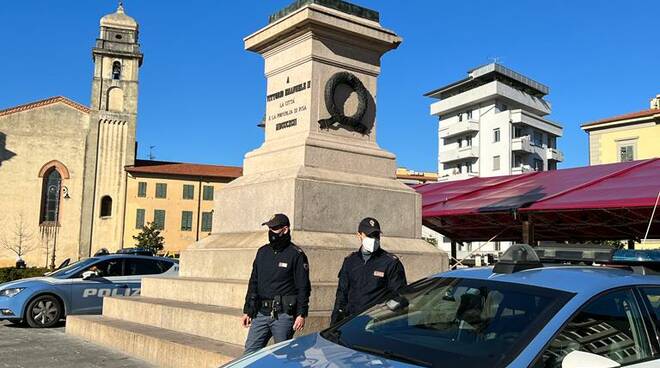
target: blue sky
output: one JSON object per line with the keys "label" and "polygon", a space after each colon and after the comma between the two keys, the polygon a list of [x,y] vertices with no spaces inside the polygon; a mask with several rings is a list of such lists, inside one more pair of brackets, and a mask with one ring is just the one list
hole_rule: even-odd
{"label": "blue sky", "polygon": [[[565,133],[558,143],[567,158],[560,168],[588,165],[587,135],[578,126],[584,122],[648,108],[649,99],[660,92],[660,50],[657,46],[657,1],[650,1],[441,1],[355,0],[357,4],[381,11],[381,24],[399,33],[405,40],[400,47],[384,56],[378,94],[379,145],[397,154],[399,165],[418,170],[437,170],[437,121],[428,114],[430,101],[423,93],[466,76],[466,71],[497,56],[503,64],[551,87],[549,98],[554,107],[550,118],[565,125]],[[260,145],[263,132],[256,126],[265,112],[265,82],[261,56],[244,51],[242,38],[267,24],[268,15],[289,4],[291,0],[220,1],[212,0],[170,1],[125,0],[126,12],[140,22],[140,40],[145,59],[141,72],[138,124],[139,157],[146,158],[151,144],[157,159],[241,166],[244,153]],[[98,35],[98,18],[117,9],[115,0],[24,0],[3,2],[0,12],[0,28],[4,36],[0,50],[0,109],[56,95],[63,95],[88,105],[92,72],[91,48]]]}

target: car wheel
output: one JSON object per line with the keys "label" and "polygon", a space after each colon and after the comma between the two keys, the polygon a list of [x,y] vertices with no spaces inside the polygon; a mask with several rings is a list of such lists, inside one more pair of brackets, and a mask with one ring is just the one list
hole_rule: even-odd
{"label": "car wheel", "polygon": [[26,321],[29,326],[35,328],[47,328],[56,324],[62,316],[62,307],[58,299],[51,295],[43,295],[32,300],[28,305],[26,312]]}

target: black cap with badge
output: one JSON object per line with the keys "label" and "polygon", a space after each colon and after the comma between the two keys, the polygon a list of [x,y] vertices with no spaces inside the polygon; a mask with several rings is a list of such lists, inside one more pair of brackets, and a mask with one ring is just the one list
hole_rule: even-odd
{"label": "black cap with badge", "polygon": [[285,226],[289,227],[290,225],[289,218],[284,214],[275,214],[275,215],[271,217],[271,219],[266,222],[262,223],[262,226],[267,226],[271,229],[277,229],[281,228]]}
{"label": "black cap with badge", "polygon": [[380,226],[378,221],[374,218],[368,217],[362,220],[359,224],[358,228],[358,232],[364,233],[365,235],[370,236],[375,234],[376,233],[380,234],[381,232]]}

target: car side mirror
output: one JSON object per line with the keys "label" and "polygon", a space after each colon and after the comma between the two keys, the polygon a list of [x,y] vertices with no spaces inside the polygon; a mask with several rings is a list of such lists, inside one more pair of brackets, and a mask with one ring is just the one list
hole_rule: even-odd
{"label": "car side mirror", "polygon": [[562,362],[562,368],[616,368],[621,366],[619,363],[603,356],[582,351],[575,350],[565,356]]}
{"label": "car side mirror", "polygon": [[83,280],[87,280],[95,278],[97,276],[96,272],[92,271],[86,271],[82,273],[82,278]]}

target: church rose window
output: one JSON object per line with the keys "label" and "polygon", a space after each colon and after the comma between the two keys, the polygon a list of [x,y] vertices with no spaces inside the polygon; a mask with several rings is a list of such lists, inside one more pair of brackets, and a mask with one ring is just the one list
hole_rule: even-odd
{"label": "church rose window", "polygon": [[61,187],[61,183],[62,179],[60,173],[53,167],[44,175],[42,191],[41,208],[41,215],[40,222],[54,222],[58,221]]}

